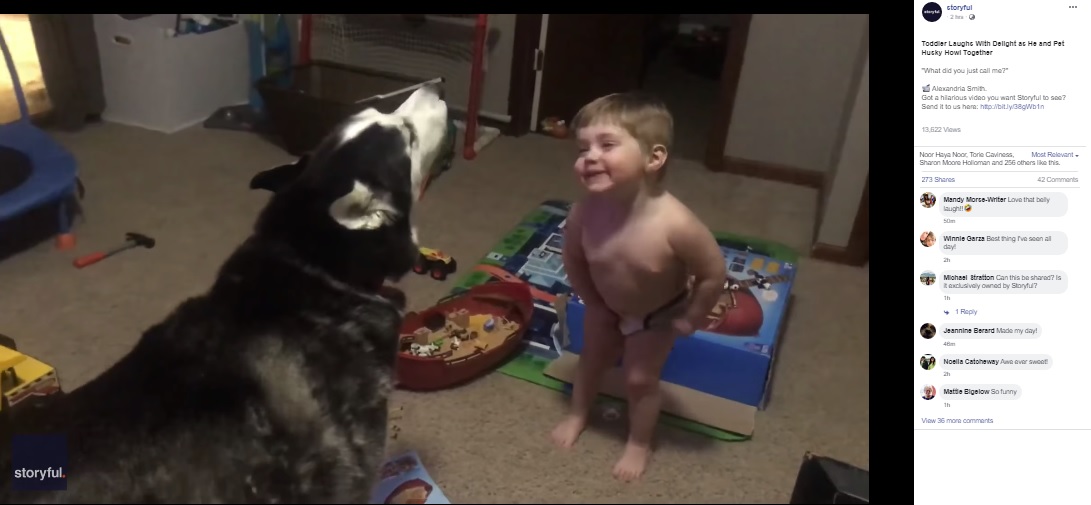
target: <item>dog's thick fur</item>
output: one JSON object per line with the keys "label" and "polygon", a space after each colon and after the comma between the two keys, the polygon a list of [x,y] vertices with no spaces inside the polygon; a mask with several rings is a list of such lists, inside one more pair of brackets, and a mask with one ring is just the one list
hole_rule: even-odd
{"label": "dog's thick fur", "polygon": [[130,353],[91,382],[16,420],[18,432],[65,434],[68,438],[67,492],[11,492],[11,472],[3,483],[11,502],[116,503],[366,503],[383,454],[387,435],[387,404],[404,301],[381,296],[382,281],[399,278],[410,270],[417,252],[410,214],[446,132],[447,110],[434,87],[424,86],[391,115],[368,110],[344,122],[306,158],[256,175],[250,186],[275,193],[258,218],[252,235],[226,260],[209,292],[184,302],[163,321],[148,329]]}

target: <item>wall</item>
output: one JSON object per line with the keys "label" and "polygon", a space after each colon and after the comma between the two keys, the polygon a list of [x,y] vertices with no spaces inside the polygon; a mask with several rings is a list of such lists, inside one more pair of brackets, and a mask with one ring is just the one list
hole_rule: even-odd
{"label": "wall", "polygon": [[839,153],[834,156],[835,160],[834,171],[823,194],[825,200],[821,219],[818,226],[817,242],[833,246],[846,247],[848,243],[856,217],[865,183],[869,174],[869,52],[865,48],[863,66],[860,76],[859,85],[849,114],[843,142]]}
{"label": "wall", "polygon": [[[487,57],[485,76],[482,92],[481,109],[482,113],[498,116],[502,120],[508,116],[508,97],[510,85],[516,14],[490,14],[488,22],[490,30],[496,30],[498,38],[494,47]],[[451,92],[451,101],[454,106],[465,108],[468,101],[469,77],[469,64],[461,64],[448,76],[449,82],[448,87]],[[288,20],[293,34],[294,47],[298,55],[298,24],[299,14],[289,14]],[[420,61],[424,65],[431,65],[438,69],[445,68],[444,62],[438,61],[432,62],[413,56],[412,60]],[[406,52],[412,53],[411,40],[407,38]],[[473,40],[467,39],[468,45]]]}
{"label": "wall", "polygon": [[760,14],[753,17],[724,155],[823,172],[830,171],[830,162],[844,116],[844,105],[852,84],[860,41],[867,28],[868,15],[824,14],[777,15]]}
{"label": "wall", "polygon": [[490,14],[488,22],[490,27],[498,30],[500,35],[495,47],[489,57],[482,98],[482,111],[507,116],[509,109],[509,96],[513,57],[516,14]]}

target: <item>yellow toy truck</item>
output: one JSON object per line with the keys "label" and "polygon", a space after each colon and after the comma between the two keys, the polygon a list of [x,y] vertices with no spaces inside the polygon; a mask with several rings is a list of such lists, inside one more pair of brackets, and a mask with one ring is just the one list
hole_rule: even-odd
{"label": "yellow toy truck", "polygon": [[457,263],[452,257],[438,250],[424,247],[419,247],[419,253],[417,261],[413,269],[415,273],[423,275],[427,273],[434,279],[442,281],[446,279],[448,275],[456,272],[457,268]]}
{"label": "yellow toy truck", "polygon": [[0,393],[2,397],[0,404],[0,415],[7,417],[23,402],[32,403],[37,399],[42,399],[62,391],[58,375],[53,367],[34,358],[18,352],[14,340],[6,336],[0,335]]}

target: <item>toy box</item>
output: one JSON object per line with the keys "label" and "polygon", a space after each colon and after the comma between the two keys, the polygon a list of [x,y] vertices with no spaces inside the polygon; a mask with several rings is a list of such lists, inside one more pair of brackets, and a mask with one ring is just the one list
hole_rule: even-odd
{"label": "toy box", "polygon": [[221,107],[248,103],[250,86],[249,65],[249,42],[245,27],[238,23],[212,31],[168,36],[168,30],[175,29],[177,14],[93,14],[101,71],[101,78],[106,105],[102,120],[169,133],[173,133],[200,123]]}
{"label": "toy box", "polygon": [[[708,425],[746,435],[752,434],[755,410],[764,409],[768,397],[777,341],[784,322],[794,275],[794,264],[751,252],[722,247],[728,271],[720,301],[707,318],[707,324],[690,337],[678,339],[663,369],[664,411]],[[583,304],[576,296],[565,302],[564,328],[560,333],[564,353],[547,368],[547,374],[568,383],[574,374],[575,364],[583,346]],[[612,396],[625,397],[619,367],[603,386],[604,392]]]}
{"label": "toy box", "polygon": [[392,458],[385,462],[381,470],[380,480],[374,488],[370,497],[369,504],[452,504],[423,466],[418,455],[414,452],[408,452]]}

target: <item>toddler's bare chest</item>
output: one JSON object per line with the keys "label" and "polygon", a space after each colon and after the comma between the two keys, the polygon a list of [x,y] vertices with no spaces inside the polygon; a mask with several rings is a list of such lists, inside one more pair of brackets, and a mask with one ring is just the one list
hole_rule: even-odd
{"label": "toddler's bare chest", "polygon": [[585,230],[583,240],[585,254],[593,274],[641,275],[671,273],[676,269],[677,259],[663,231],[637,227],[614,231],[610,233],[602,233],[592,229]]}

